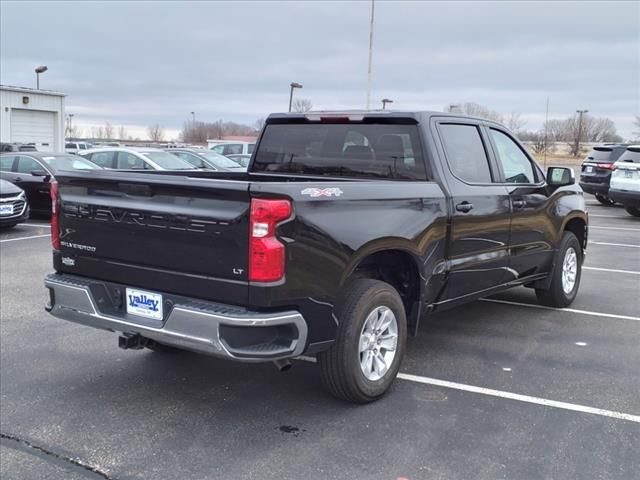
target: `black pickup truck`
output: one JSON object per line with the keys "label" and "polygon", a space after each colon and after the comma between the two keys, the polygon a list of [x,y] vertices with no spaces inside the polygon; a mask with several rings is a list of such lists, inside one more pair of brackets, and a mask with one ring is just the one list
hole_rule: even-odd
{"label": "black pickup truck", "polygon": [[570,304],[577,294],[588,233],[584,198],[571,169],[549,168],[546,175],[510,132],[499,124],[476,118],[436,112],[377,112],[271,114],[259,139],[247,173],[94,171],[60,172],[53,186],[52,244],[55,272],[44,279],[51,296],[46,309],[55,317],[120,333],[119,344],[122,348],[186,349],[244,362],[274,361],[281,369],[290,367],[289,359],[305,354],[317,356],[323,383],[333,395],[359,404],[382,397],[396,376],[405,351],[406,340],[430,314],[519,285],[534,288],[540,303],[561,308]]}

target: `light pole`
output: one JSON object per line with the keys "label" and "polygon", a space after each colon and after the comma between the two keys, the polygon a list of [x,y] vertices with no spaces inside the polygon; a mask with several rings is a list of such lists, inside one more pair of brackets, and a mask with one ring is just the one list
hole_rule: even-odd
{"label": "light pole", "polygon": [[366,110],[370,109],[371,92],[372,84],[372,60],[373,38],[374,16],[374,6],[375,8],[374,0],[371,0],[370,30],[369,35],[369,40],[368,63],[368,86],[367,91]]}
{"label": "light pole", "polygon": [[35,69],[35,71],[37,79],[37,89],[39,89],[39,75],[42,73],[46,72],[48,69],[48,67],[46,66],[40,66]]}
{"label": "light pole", "polygon": [[386,108],[386,104],[389,103],[393,103],[393,100],[385,98],[381,100],[382,104],[382,109],[385,110]]}
{"label": "light pole", "polygon": [[580,145],[582,134],[582,127],[583,115],[589,112],[586,109],[584,110],[576,110],[576,113],[578,113],[578,128],[577,137],[575,141],[574,148],[574,152],[575,158],[579,156]]}
{"label": "light pole", "polygon": [[291,112],[292,108],[292,104],[293,92],[295,88],[303,88],[303,85],[299,83],[295,82],[292,82],[290,85],[290,91],[289,106],[288,111]]}

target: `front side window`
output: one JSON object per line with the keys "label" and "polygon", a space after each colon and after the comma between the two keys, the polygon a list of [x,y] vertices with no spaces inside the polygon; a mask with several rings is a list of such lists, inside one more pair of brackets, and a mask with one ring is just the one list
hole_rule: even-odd
{"label": "front side window", "polygon": [[265,127],[262,139],[255,152],[254,171],[321,176],[370,178],[375,179],[427,180],[419,140],[418,127],[413,124],[368,123],[350,122],[342,124],[325,123],[317,124],[269,124]]}
{"label": "front side window", "polygon": [[248,144],[247,147],[247,153],[251,154],[252,153],[253,153],[255,146],[255,144]]}
{"label": "front side window", "polygon": [[90,161],[104,168],[113,168],[113,164],[114,152],[110,152],[106,151],[107,152],[97,152],[90,155]]}
{"label": "front side window", "polygon": [[126,152],[119,152],[118,154],[117,169],[145,169],[146,165],[145,161],[141,158],[133,154]]}
{"label": "front side window", "polygon": [[174,155],[183,160],[187,162],[196,168],[206,168],[208,167],[202,159],[197,155],[186,152],[170,152]]}
{"label": "front side window", "polygon": [[30,157],[22,156],[18,156],[18,164],[17,171],[21,173],[25,173],[29,174],[34,171],[43,171],[44,169],[37,161]]}
{"label": "front side window", "polygon": [[242,145],[240,144],[226,144],[228,145],[224,145],[223,154],[224,155],[237,154],[239,154],[243,153],[242,150]]}
{"label": "front side window", "polygon": [[534,168],[532,163],[516,143],[508,136],[502,132],[494,129],[489,129],[497,150],[497,158],[502,167],[506,182],[511,183],[536,183],[536,177]]}
{"label": "front side window", "polygon": [[78,146],[74,143],[66,143],[65,146],[65,148],[70,149],[76,149],[77,147]]}
{"label": "front side window", "polygon": [[442,139],[446,157],[448,163],[451,171],[456,177],[466,182],[473,183],[490,183],[492,179],[487,156],[478,127],[473,125],[455,124],[440,124],[439,131]]}
{"label": "front side window", "polygon": [[160,168],[170,170],[178,170],[193,169],[193,166],[172,154],[162,151],[152,151],[147,152],[142,152],[142,156],[143,155],[158,165]]}

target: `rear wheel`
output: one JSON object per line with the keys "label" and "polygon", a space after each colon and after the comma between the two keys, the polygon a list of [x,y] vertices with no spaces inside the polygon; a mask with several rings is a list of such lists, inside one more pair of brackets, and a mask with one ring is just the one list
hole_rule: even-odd
{"label": "rear wheel", "polygon": [[556,254],[554,270],[551,273],[551,281],[549,289],[536,289],[536,295],[539,303],[544,305],[561,308],[570,305],[576,297],[578,290],[581,277],[582,260],[583,262],[581,245],[576,236],[571,232],[566,231],[563,235],[559,248]]}
{"label": "rear wheel", "polygon": [[597,194],[595,196],[598,202],[606,206],[612,206],[616,203],[614,201],[605,196]]}
{"label": "rear wheel", "polygon": [[399,370],[405,349],[406,337],[406,316],[404,306],[398,292],[390,285],[381,281],[369,279],[358,279],[351,283],[347,294],[338,311],[339,326],[336,340],[330,349],[318,355],[322,381],[326,389],[335,397],[354,403],[367,403],[378,399],[389,389]]}
{"label": "rear wheel", "polygon": [[627,206],[625,209],[629,214],[636,217],[640,217],[640,208]]}

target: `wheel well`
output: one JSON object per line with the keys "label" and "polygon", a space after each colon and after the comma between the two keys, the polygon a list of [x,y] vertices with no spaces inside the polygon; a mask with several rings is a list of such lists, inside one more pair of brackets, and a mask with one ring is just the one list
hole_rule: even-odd
{"label": "wheel well", "polygon": [[586,249],[587,238],[586,225],[585,221],[579,218],[575,218],[570,220],[569,220],[565,226],[565,231],[570,231],[576,236],[579,241],[583,251]]}
{"label": "wheel well", "polygon": [[407,321],[410,326],[416,327],[420,311],[420,275],[416,261],[409,253],[401,250],[386,250],[369,255],[361,261],[351,275],[353,277],[377,279],[390,284],[398,291],[403,302],[407,316]]}

